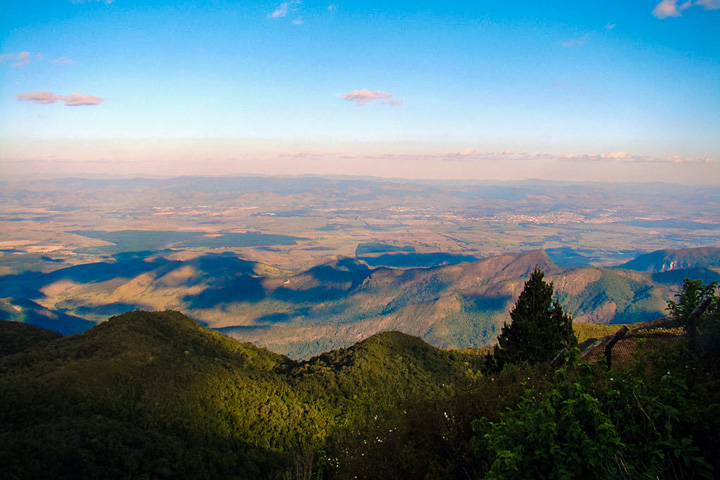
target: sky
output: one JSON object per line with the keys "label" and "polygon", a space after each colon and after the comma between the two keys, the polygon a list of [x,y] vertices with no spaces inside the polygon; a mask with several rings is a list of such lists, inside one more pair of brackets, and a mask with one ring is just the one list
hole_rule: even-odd
{"label": "sky", "polygon": [[57,0],[0,0],[0,177],[59,175],[140,176],[272,174],[322,174],[437,179],[663,182],[720,185],[720,0],[399,1],[246,1]]}

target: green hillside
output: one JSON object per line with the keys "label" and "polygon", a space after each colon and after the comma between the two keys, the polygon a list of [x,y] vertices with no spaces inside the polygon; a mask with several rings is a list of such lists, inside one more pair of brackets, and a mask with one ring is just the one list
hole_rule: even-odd
{"label": "green hillside", "polygon": [[62,337],[62,335],[54,331],[43,329],[32,325],[14,321],[0,320],[0,357],[17,353],[37,347],[41,347],[51,341]]}
{"label": "green hillside", "polygon": [[60,338],[0,359],[0,392],[3,408],[1,412],[0,462],[18,478],[130,478],[142,473],[147,478],[269,478],[291,468],[293,461],[307,450],[313,453],[342,427],[354,432],[362,430],[368,416],[395,415],[411,401],[430,397],[464,378],[464,373],[477,358],[439,351],[416,338],[395,332],[378,335],[351,348],[330,353],[301,364],[249,344],[243,344],[205,328],[177,312],[154,313],[137,311],[112,318],[80,335]]}
{"label": "green hillside", "polygon": [[[509,438],[528,424],[527,415],[552,415],[563,410],[541,402],[569,395],[567,405],[592,397],[600,410],[578,410],[571,415],[590,415],[618,425],[607,431],[623,442],[622,460],[628,473],[617,478],[638,478],[641,473],[660,475],[670,467],[680,474],[709,471],[708,452],[719,446],[713,412],[720,403],[716,366],[675,349],[633,371],[605,372],[600,366],[568,364],[554,374],[547,366],[515,366],[492,376],[483,375],[484,356],[436,349],[417,337],[393,331],[377,334],[350,347],[331,351],[301,363],[247,343],[241,343],[206,328],[179,313],[135,311],[112,318],[83,333],[63,338],[23,324],[1,326],[0,334],[20,346],[0,358],[0,455],[3,478],[16,479],[178,479],[416,479],[519,478],[498,474],[501,442],[546,441],[542,435]],[[677,444],[690,463],[671,454]],[[677,378],[667,376],[680,365]],[[566,393],[569,378],[575,387]]]}

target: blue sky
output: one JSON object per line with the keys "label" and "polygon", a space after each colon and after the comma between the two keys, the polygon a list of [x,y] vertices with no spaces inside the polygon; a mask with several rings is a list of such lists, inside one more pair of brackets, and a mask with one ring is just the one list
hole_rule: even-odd
{"label": "blue sky", "polygon": [[0,175],[37,174],[139,175],[277,173],[353,174],[418,178],[505,179],[542,178],[565,180],[658,181],[720,184],[720,0],[660,1],[426,1],[404,2],[340,1],[242,2],[197,0],[193,2],[54,0],[20,2],[0,0]]}

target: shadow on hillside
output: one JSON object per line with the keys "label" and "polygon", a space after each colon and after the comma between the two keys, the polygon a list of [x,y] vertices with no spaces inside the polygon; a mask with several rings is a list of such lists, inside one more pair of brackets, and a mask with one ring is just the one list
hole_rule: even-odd
{"label": "shadow on hillside", "polygon": [[257,302],[266,298],[267,294],[262,284],[262,279],[251,275],[243,274],[234,278],[227,279],[221,283],[221,286],[215,287],[209,287],[199,294],[194,296],[190,295],[183,297],[183,301],[188,302],[189,307],[195,309],[205,309],[214,308],[220,305],[241,302]]}

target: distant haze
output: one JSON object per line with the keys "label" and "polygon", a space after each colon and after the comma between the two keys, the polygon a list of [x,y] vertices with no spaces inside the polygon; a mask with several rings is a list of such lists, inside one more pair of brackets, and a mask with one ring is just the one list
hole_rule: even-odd
{"label": "distant haze", "polygon": [[617,152],[610,154],[564,154],[476,150],[452,151],[449,147],[424,144],[369,144],[333,143],[321,145],[263,140],[138,140],[124,139],[120,140],[81,140],[9,141],[0,147],[0,177],[53,177],[72,176],[105,177],[203,175],[300,175],[304,174],[370,176],[385,178],[456,180],[518,180],[535,179],[565,181],[646,182],[715,185],[720,184],[720,163],[707,159],[638,156]]}

